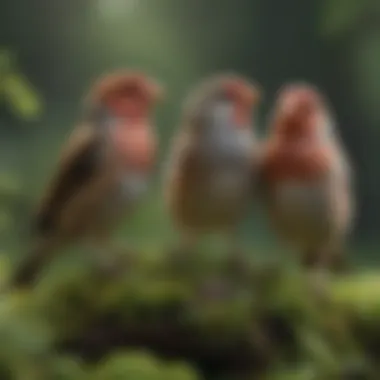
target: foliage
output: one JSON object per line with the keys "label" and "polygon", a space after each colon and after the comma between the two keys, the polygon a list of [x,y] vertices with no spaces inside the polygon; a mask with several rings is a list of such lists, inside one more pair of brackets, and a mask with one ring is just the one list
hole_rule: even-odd
{"label": "foliage", "polygon": [[85,261],[72,261],[58,270],[53,267],[43,278],[34,290],[15,290],[8,294],[3,293],[0,304],[0,368],[3,379],[73,380],[92,379],[184,379],[243,379],[254,378],[270,380],[301,379],[370,379],[377,370],[380,317],[378,279],[370,274],[351,275],[335,279],[306,275],[294,269],[246,262],[243,269],[222,257],[211,258],[199,253],[187,259],[184,266],[168,254],[130,256],[130,265],[121,276],[108,277]]}
{"label": "foliage", "polygon": [[4,49],[0,51],[0,76],[1,80],[0,91],[13,112],[22,119],[26,121],[32,121],[38,118],[42,114],[43,104],[42,100],[38,92],[27,79],[16,67],[15,59],[10,51]]}
{"label": "foliage", "polygon": [[[246,273],[209,253],[196,255],[181,269],[156,248],[158,237],[169,233],[159,217],[162,201],[152,198],[133,227],[133,236],[149,229],[142,252],[121,277],[106,278],[85,262],[73,261],[57,270],[51,269],[35,290],[0,295],[0,380],[27,380],[200,379],[221,380],[339,380],[379,378],[380,305],[378,274],[361,273],[323,281],[290,269],[246,263]],[[177,121],[179,103],[188,86],[203,73],[226,68],[246,69],[250,76],[256,76],[270,91],[289,78],[290,67],[307,80],[314,79],[327,92],[336,92],[337,110],[341,117],[347,112],[352,123],[343,126],[342,131],[357,130],[355,114],[346,98],[353,91],[371,116],[360,117],[360,132],[351,136],[351,142],[359,141],[367,154],[376,141],[368,124],[371,118],[378,127],[378,91],[379,33],[368,20],[376,16],[377,1],[325,0],[320,25],[325,40],[304,40],[311,22],[300,2],[289,2],[287,13],[277,12],[264,1],[240,2],[247,4],[246,12],[229,1],[219,2],[217,8],[210,2],[189,2],[189,8],[169,5],[167,17],[161,3],[155,9],[139,7],[132,16],[108,24],[90,12],[85,23],[80,10],[71,12],[69,25],[62,12],[51,24],[55,26],[54,36],[62,32],[62,42],[37,51],[43,69],[37,81],[51,103],[59,101],[46,88],[58,87],[65,99],[76,100],[91,75],[97,76],[101,71],[125,64],[145,68],[169,84],[167,112],[159,123],[164,153],[166,141]],[[7,50],[0,53],[1,93],[15,114],[27,121],[36,119],[42,112],[42,102],[37,92],[16,68],[14,59]],[[71,107],[60,113],[55,106],[48,109],[52,120],[39,130],[41,144],[26,153],[27,161],[42,156],[37,165],[44,166],[56,149],[51,132],[64,120],[74,120]],[[3,207],[0,222],[1,241],[14,230],[15,222],[9,219],[10,210],[25,207],[20,185],[0,175],[0,187]],[[43,35],[39,35],[34,18],[46,14],[33,3],[22,26],[28,37],[18,48],[26,51],[46,34],[46,24],[40,22]],[[360,169],[361,186],[375,193],[370,202],[372,217],[377,204],[377,178],[367,166]],[[336,73],[355,63],[355,85],[350,88],[350,78],[344,77],[339,85],[332,83]],[[50,70],[50,55],[60,62],[64,50],[66,71]],[[8,268],[0,261],[0,276],[5,282]],[[331,42],[335,42],[333,54],[320,54]],[[279,59],[282,44],[290,49],[285,59]],[[35,170],[29,170],[33,182],[37,182]],[[294,24],[297,30],[286,42]],[[17,32],[13,18],[9,27]],[[261,13],[267,7],[271,18]],[[366,162],[376,162],[377,155]],[[305,19],[306,28],[298,22]],[[149,241],[153,228],[155,237]],[[314,71],[323,73],[315,78]],[[360,156],[361,147],[354,155]]]}
{"label": "foliage", "polygon": [[325,0],[322,15],[321,28],[324,35],[335,38],[350,31],[356,24],[356,23],[367,9],[371,2],[365,0],[360,2],[355,0]]}

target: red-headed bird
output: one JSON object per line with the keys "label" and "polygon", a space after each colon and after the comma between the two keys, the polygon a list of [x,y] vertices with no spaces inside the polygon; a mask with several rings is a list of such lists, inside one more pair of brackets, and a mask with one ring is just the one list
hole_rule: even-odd
{"label": "red-headed bird", "polygon": [[310,268],[319,266],[339,269],[344,262],[343,251],[345,240],[351,228],[354,212],[351,168],[334,125],[332,116],[325,99],[317,89],[307,84],[289,84],[282,88],[279,93],[268,138],[264,146],[260,171],[261,192],[267,212],[275,230],[282,239],[300,252],[303,265]]}
{"label": "red-headed bird", "polygon": [[161,94],[161,89],[156,81],[139,72],[127,71],[118,71],[104,76],[90,89],[86,103],[86,112],[84,121],[77,126],[64,147],[59,162],[33,221],[33,247],[17,268],[12,281],[13,285],[26,285],[33,282],[40,270],[56,251],[79,241],[93,246],[102,257],[103,263],[110,262],[108,246],[110,236],[122,219],[130,213],[146,189],[155,160],[156,138],[152,121],[152,111]]}
{"label": "red-headed bird", "polygon": [[246,211],[250,196],[250,172],[255,165],[256,141],[252,126],[252,111],[259,99],[259,91],[256,85],[237,75],[223,74],[209,78],[195,88],[187,100],[179,129],[172,144],[168,176],[165,183],[168,208],[174,221],[181,232],[186,251],[197,242],[200,236],[209,233],[220,233],[232,238],[230,242],[234,243],[236,230]]}

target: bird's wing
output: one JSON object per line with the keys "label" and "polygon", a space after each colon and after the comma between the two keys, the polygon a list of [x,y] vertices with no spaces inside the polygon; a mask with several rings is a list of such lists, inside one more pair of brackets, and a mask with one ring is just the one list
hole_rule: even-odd
{"label": "bird's wing", "polygon": [[339,130],[335,122],[331,116],[325,115],[324,118],[324,124],[325,128],[320,129],[326,143],[330,148],[333,153],[334,159],[335,157],[333,174],[345,183],[346,185],[351,186],[355,181],[354,177],[353,166],[349,156],[346,151],[345,146],[342,140],[342,136],[340,135]]}
{"label": "bird's wing", "polygon": [[197,143],[193,140],[194,138],[187,133],[183,133],[183,132],[176,136],[174,144],[173,143],[174,148],[171,153],[170,158],[168,162],[168,172],[170,176],[175,176],[171,178],[178,180],[179,177],[186,176],[188,178],[192,178],[193,176],[197,176],[202,168],[204,169],[203,161],[199,153],[199,147]]}
{"label": "bird's wing", "polygon": [[53,231],[58,218],[66,202],[74,195],[75,195],[84,184],[97,173],[104,161],[102,158],[103,147],[103,142],[99,135],[90,127],[83,126],[77,128],[70,137],[61,154],[60,162],[55,174],[52,179],[38,210],[34,220],[33,227],[34,232],[38,234],[45,234]]}

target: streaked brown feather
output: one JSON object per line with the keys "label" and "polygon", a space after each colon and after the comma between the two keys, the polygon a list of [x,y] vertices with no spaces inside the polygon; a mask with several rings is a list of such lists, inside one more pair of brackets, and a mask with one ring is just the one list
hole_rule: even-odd
{"label": "streaked brown feather", "polygon": [[[152,78],[147,78],[144,74],[130,71],[122,71],[105,75],[94,84],[87,97],[83,119],[84,123],[76,128],[62,150],[59,163],[50,182],[33,221],[34,234],[30,249],[27,255],[17,268],[10,282],[11,285],[28,285],[34,282],[41,269],[57,251],[76,241],[89,239],[105,242],[126,212],[130,212],[132,204],[136,202],[137,193],[144,191],[144,178],[138,178],[148,176],[155,157],[155,138],[150,132],[142,130],[151,128],[147,115],[160,96],[161,88]],[[119,124],[115,126],[114,121],[119,118],[127,118],[130,125]],[[112,122],[112,129],[105,123]]]}
{"label": "streaked brown feather", "polygon": [[101,150],[103,142],[99,135],[93,129],[83,126],[76,129],[63,149],[58,169],[54,177],[53,177],[37,212],[34,222],[35,227],[38,234],[53,232],[64,207],[67,201],[78,193],[83,185],[96,175],[103,163],[99,154]]}
{"label": "streaked brown feather", "polygon": [[200,158],[198,150],[198,145],[192,141],[195,137],[190,137],[185,132],[178,137],[175,147],[176,151],[173,157],[173,162],[176,168],[169,181],[168,196],[169,205],[174,216],[177,222],[181,224],[193,224],[197,214],[199,214],[198,210],[200,206],[196,196],[197,190],[202,188],[202,184],[205,180],[205,176],[207,176],[206,167]]}
{"label": "streaked brown feather", "polygon": [[[213,230],[230,228],[236,224],[242,215],[250,193],[241,188],[235,196],[232,195],[226,198],[224,202],[219,200],[220,195],[213,185],[213,179],[217,174],[214,167],[209,165],[203,156],[201,151],[202,147],[196,140],[200,137],[183,132],[179,135],[175,145],[176,153],[172,158],[174,168],[167,184],[167,198],[171,213],[177,223],[183,227],[205,232]],[[221,161],[219,165],[224,165]]]}

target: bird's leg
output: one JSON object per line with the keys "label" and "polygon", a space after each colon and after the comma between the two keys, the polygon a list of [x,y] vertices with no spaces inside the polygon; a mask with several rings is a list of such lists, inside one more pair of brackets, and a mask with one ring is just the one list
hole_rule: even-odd
{"label": "bird's leg", "polygon": [[243,248],[239,240],[239,236],[237,231],[234,228],[232,231],[230,230],[226,233],[228,243],[227,245],[229,250],[227,255],[228,255],[227,261],[230,271],[234,272],[241,278],[246,278],[250,273],[250,268],[249,261],[247,253]]}
{"label": "bird's leg", "polygon": [[110,243],[110,237],[105,234],[97,234],[91,237],[87,242],[90,249],[89,250],[93,259],[95,255],[95,261],[97,266],[102,273],[108,276],[117,276],[125,272],[128,260],[126,255],[122,253],[125,252],[125,247],[122,251],[120,247],[116,247]]}
{"label": "bird's leg", "polygon": [[123,263],[128,265],[129,266],[133,264],[138,253],[138,250],[132,245],[127,241],[123,240],[113,244],[113,254],[114,252],[116,258],[121,258]]}
{"label": "bird's leg", "polygon": [[350,265],[347,259],[342,251],[338,251],[332,255],[329,265],[330,270],[334,273],[339,274],[345,273],[350,270]]}
{"label": "bird's leg", "polygon": [[195,253],[196,248],[198,240],[198,236],[194,232],[186,230],[188,231],[182,231],[179,243],[170,254],[170,260],[174,265],[175,268],[179,270],[186,269],[191,259]]}
{"label": "bird's leg", "polygon": [[308,250],[303,257],[302,261],[302,265],[305,269],[326,270],[331,272],[336,273],[344,272],[348,267],[348,263],[343,250],[338,246],[330,246],[321,248]]}
{"label": "bird's leg", "polygon": [[347,257],[343,248],[344,247],[340,245],[336,245],[336,246],[331,247],[328,251],[326,256],[324,265],[333,273],[337,274],[341,274],[346,272],[348,271],[350,266]]}
{"label": "bird's leg", "polygon": [[306,250],[303,254],[301,258],[301,267],[307,270],[311,270],[316,269],[320,266],[321,260],[321,253],[319,249],[318,249],[311,248]]}
{"label": "bird's leg", "polygon": [[321,296],[323,296],[326,294],[329,283],[328,282],[328,270],[327,261],[329,256],[327,250],[323,247],[318,247],[314,248],[311,248],[305,252],[305,253],[302,257],[301,264],[303,268],[307,271],[310,276],[311,281],[311,285],[315,292]]}

